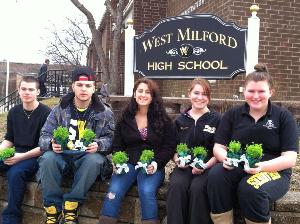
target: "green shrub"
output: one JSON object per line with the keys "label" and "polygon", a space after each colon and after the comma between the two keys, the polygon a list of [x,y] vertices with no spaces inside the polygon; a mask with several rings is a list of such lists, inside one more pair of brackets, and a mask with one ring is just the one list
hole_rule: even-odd
{"label": "green shrub", "polygon": [[193,156],[200,159],[204,160],[207,156],[207,151],[205,147],[201,146],[196,146],[198,147],[193,147],[192,150]]}
{"label": "green shrub", "polygon": [[9,148],[5,148],[1,150],[0,151],[0,160],[4,160],[9,158],[13,156],[14,156],[15,152],[15,148],[13,147],[7,147]]}
{"label": "green shrub", "polygon": [[187,145],[188,144],[183,143],[179,143],[181,144],[178,144],[176,148],[176,152],[181,156],[187,155],[189,152],[190,151]]}
{"label": "green shrub", "polygon": [[235,154],[240,154],[241,150],[241,143],[238,141],[233,140],[231,141],[230,142],[228,147],[228,151]]}
{"label": "green shrub", "polygon": [[246,157],[249,163],[249,167],[251,168],[255,167],[255,164],[261,160],[263,153],[263,151],[262,144],[256,144],[252,143],[254,144],[246,145]]}
{"label": "green shrub", "polygon": [[123,151],[119,151],[114,153],[113,152],[112,158],[112,162],[114,165],[118,164],[122,164],[127,162],[129,159],[127,154],[125,154],[127,153]]}
{"label": "green shrub", "polygon": [[153,150],[149,150],[145,149],[142,151],[141,157],[140,155],[140,159],[139,161],[143,163],[150,163],[154,158],[154,154]]}
{"label": "green shrub", "polygon": [[67,128],[65,127],[60,126],[56,128],[53,132],[53,137],[56,143],[61,145],[62,149],[65,149],[68,141],[69,136],[69,132]]}
{"label": "green shrub", "polygon": [[84,146],[88,146],[91,142],[92,143],[96,136],[96,134],[90,129],[85,129],[83,132],[82,141],[84,145]]}
{"label": "green shrub", "polygon": [[246,146],[246,154],[249,158],[260,159],[262,158],[263,151],[262,144],[251,144]]}

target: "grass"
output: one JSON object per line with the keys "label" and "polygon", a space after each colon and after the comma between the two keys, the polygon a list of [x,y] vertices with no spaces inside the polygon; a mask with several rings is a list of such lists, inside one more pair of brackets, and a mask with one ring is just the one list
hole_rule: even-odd
{"label": "grass", "polygon": [[55,97],[53,97],[40,101],[44,104],[47,105],[51,108],[52,108],[57,105],[58,105],[59,101],[59,98]]}

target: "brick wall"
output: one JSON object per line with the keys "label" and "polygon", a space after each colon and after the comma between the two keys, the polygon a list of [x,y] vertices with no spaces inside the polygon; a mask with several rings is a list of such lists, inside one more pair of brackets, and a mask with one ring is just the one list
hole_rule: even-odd
{"label": "brick wall", "polygon": [[[298,100],[300,96],[300,1],[290,0],[262,0],[258,2],[260,8],[258,15],[261,21],[260,35],[259,62],[266,63],[271,74],[274,78],[275,86],[275,94],[274,99],[279,100]],[[251,14],[249,8],[253,3],[253,0],[153,0],[136,0],[133,4],[133,13],[134,27],[137,35],[142,33],[146,29],[152,28],[157,22],[166,17],[171,16],[177,16],[186,10],[190,13],[209,13],[217,15],[227,22],[232,21],[238,25],[243,27],[247,27],[247,21]],[[235,95],[242,97],[238,90],[242,85],[246,74],[240,74],[232,80],[218,80],[212,84],[213,98],[231,98]],[[189,81],[169,80],[158,80],[163,96],[177,96],[186,95]],[[111,39],[110,32],[107,32],[106,41],[106,51],[108,51]],[[110,19],[105,17],[106,23],[106,28],[110,26]],[[120,68],[120,73],[123,74],[123,66],[121,63]],[[121,61],[123,58],[123,52],[121,52]],[[134,76],[139,78],[139,75]]]}
{"label": "brick wall", "polygon": [[[274,98],[280,100],[299,100],[300,96],[300,5],[300,1],[288,0],[262,0],[258,2],[260,8],[258,15],[261,21],[260,35],[259,62],[266,63],[271,74],[274,78],[276,92]],[[203,5],[197,8],[193,13],[212,13],[222,18],[226,21],[234,21],[237,25],[247,27],[247,20],[250,15],[249,7],[253,4],[252,0],[235,1],[233,0],[203,0]],[[218,81],[212,84],[213,97],[218,98],[231,98],[235,95],[239,95],[238,90],[239,86],[243,86],[243,82],[245,74],[240,74],[232,80]],[[180,96],[186,93],[188,86],[188,81],[159,81],[164,96]],[[194,4],[200,1],[176,0],[168,0],[167,16],[177,16]]]}
{"label": "brick wall", "polygon": [[150,29],[153,26],[160,20],[166,17],[167,6],[168,2],[165,0],[137,0],[139,1],[134,1],[134,10],[133,8],[134,14],[133,18],[134,24],[134,28],[136,32],[136,36],[137,35],[141,33],[146,29]]}

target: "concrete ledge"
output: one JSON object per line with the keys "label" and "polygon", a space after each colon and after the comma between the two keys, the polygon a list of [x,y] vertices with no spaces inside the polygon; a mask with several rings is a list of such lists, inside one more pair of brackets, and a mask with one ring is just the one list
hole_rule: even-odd
{"label": "concrete ledge", "polygon": [[[41,189],[39,185],[34,180],[27,183],[27,190],[25,196],[23,204],[24,215],[23,222],[25,224],[31,223],[32,224],[38,224],[43,223],[44,217],[44,213]],[[109,182],[101,183],[98,180],[92,187],[87,196],[87,199],[83,206],[81,206],[79,211],[81,224],[89,224],[98,223],[98,219],[100,210],[102,206],[102,202],[105,195],[107,191],[108,183]],[[122,204],[120,215],[119,223],[132,223],[139,224],[141,223],[140,218],[140,204],[136,187],[133,187],[128,193],[125,199]],[[6,177],[0,173],[0,210],[1,212],[7,203],[7,184]],[[167,187],[164,185],[159,189],[158,196],[160,216],[162,220],[165,215],[165,196]],[[63,188],[66,192],[69,189],[65,187]],[[34,216],[34,220],[32,219]]]}
{"label": "concrete ledge", "polygon": [[[300,192],[294,192],[290,191],[281,199],[276,202],[271,206],[272,224],[293,223],[300,223]],[[108,182],[102,183],[97,181],[88,193],[86,201],[79,211],[81,224],[97,224],[100,209],[102,206],[103,199],[107,190]],[[44,217],[44,213],[42,201],[42,196],[40,186],[34,181],[30,181],[27,186],[27,191],[24,200],[23,206],[24,214],[23,223],[26,224],[30,223],[33,224],[38,224],[43,223]],[[128,223],[141,224],[140,204],[136,187],[133,187],[128,193],[122,204],[119,222],[121,224]],[[158,197],[160,218],[163,223],[166,221],[166,207],[165,209],[166,202],[167,182],[158,190]],[[0,210],[2,211],[6,205],[7,183],[5,176],[0,173]],[[239,214],[237,214],[235,223],[240,224],[244,223],[243,220]],[[64,188],[66,191],[68,188]]]}

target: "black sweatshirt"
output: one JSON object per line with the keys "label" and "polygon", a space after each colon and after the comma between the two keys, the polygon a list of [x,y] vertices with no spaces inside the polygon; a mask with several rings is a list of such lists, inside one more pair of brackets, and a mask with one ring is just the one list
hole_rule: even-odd
{"label": "black sweatshirt", "polygon": [[129,163],[135,165],[139,160],[141,153],[144,149],[153,149],[155,156],[154,162],[157,162],[158,169],[162,169],[168,162],[173,156],[175,152],[176,143],[175,134],[175,130],[171,122],[164,130],[163,135],[159,136],[155,133],[153,129],[148,124],[147,131],[147,139],[145,140],[142,139],[136,123],[135,117],[126,117],[117,124],[112,148],[113,152],[118,151],[124,151],[128,154],[129,158]]}

